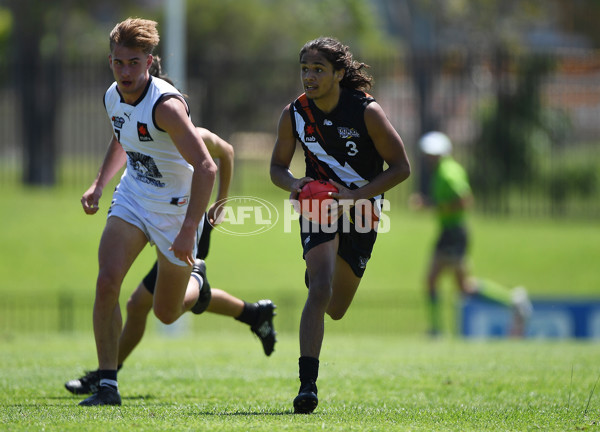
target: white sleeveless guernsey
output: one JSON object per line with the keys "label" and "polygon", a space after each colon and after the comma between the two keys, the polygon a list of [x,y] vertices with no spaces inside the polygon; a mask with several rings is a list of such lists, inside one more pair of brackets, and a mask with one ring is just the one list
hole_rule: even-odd
{"label": "white sleeveless guernsey", "polygon": [[[117,89],[117,83],[113,83],[104,96],[104,103],[116,137],[127,154],[127,165],[117,188],[118,192],[127,195],[146,209],[153,212],[173,214],[184,214],[187,209],[191,187],[193,168],[181,155],[167,133],[156,125],[154,114],[157,105],[164,97],[175,95],[183,100],[181,93],[174,87],[165,81],[151,76],[145,91],[133,105],[126,104]],[[186,107],[189,116],[189,109],[186,102]]]}

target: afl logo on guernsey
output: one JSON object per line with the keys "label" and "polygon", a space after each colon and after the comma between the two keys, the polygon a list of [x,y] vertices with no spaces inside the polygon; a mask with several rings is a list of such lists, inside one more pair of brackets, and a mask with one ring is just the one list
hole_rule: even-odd
{"label": "afl logo on guernsey", "polygon": [[150,141],[154,141],[153,140],[149,133],[147,125],[143,123],[138,122],[137,125],[138,137],[140,141],[144,141],[145,142]]}

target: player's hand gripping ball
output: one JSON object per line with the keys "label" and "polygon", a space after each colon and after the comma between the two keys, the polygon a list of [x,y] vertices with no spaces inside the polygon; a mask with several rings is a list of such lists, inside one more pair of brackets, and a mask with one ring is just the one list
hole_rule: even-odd
{"label": "player's hand gripping ball", "polygon": [[320,180],[314,180],[304,185],[298,197],[302,216],[310,221],[322,224],[331,224],[330,207],[336,200],[328,194],[332,192],[338,193],[338,189],[332,184],[326,181]]}

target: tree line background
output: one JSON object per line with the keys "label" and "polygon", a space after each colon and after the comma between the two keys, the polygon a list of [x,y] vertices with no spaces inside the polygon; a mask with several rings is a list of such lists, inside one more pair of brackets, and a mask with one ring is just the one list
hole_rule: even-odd
{"label": "tree line background", "polygon": [[[287,0],[187,0],[186,5],[187,89],[195,123],[207,127],[235,145],[239,168],[268,161],[281,108],[301,92],[298,68],[298,51],[307,40],[331,34],[350,46],[358,59],[370,64],[376,82],[372,91],[405,141],[415,172],[412,188],[426,191],[427,176],[416,147],[419,135],[434,128],[448,133],[456,146],[456,157],[467,165],[481,210],[501,214],[597,217],[600,212],[599,156],[600,74],[600,30],[596,24],[600,14],[599,0],[514,0],[510,1],[360,0],[297,1]],[[109,32],[116,22],[133,15],[157,20],[164,40],[165,2],[156,0],[110,0],[91,3],[80,0],[0,0],[0,185],[21,182],[27,185],[84,187],[92,180],[111,133],[100,98],[112,80],[107,60]],[[168,60],[163,39],[157,54]]]}

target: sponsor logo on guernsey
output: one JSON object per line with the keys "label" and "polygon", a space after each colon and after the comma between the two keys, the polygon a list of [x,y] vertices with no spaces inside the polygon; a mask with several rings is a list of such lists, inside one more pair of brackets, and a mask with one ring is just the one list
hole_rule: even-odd
{"label": "sponsor logo on guernsey", "polygon": [[137,125],[138,137],[140,141],[153,141],[153,138],[150,136],[147,125],[143,123],[138,122]]}
{"label": "sponsor logo on guernsey", "polygon": [[325,119],[323,124],[326,126],[330,126],[333,125],[332,121],[331,121],[327,119]]}
{"label": "sponsor logo on guernsey", "polygon": [[125,120],[121,117],[113,116],[111,120],[116,128],[122,128],[123,125]]}
{"label": "sponsor logo on guernsey", "polygon": [[315,136],[314,137],[315,130],[314,126],[310,125],[306,125],[305,128],[305,142],[316,142],[317,140]]}
{"label": "sponsor logo on guernsey", "polygon": [[361,136],[360,135],[356,130],[352,128],[342,127],[338,127],[338,131],[339,135],[342,139],[353,138],[358,138]]}

